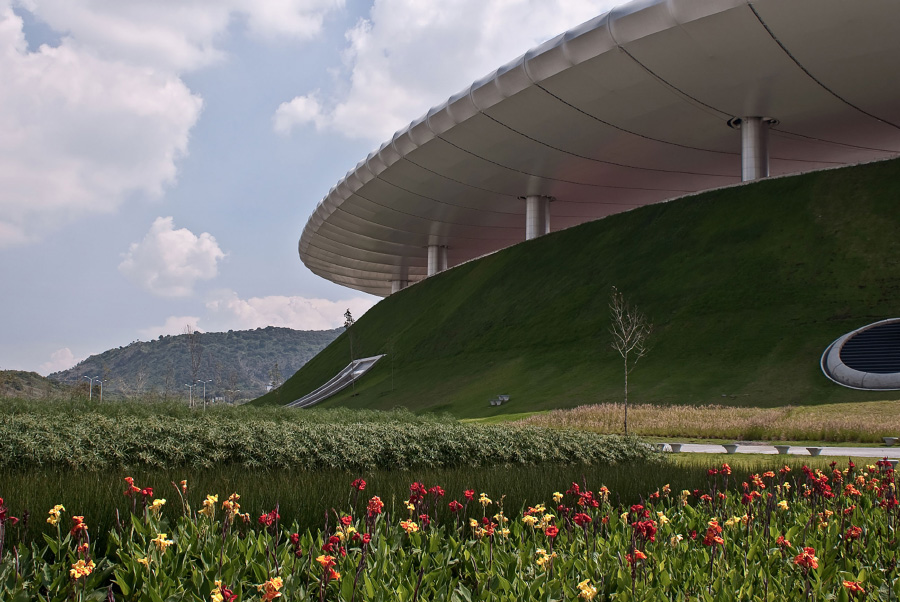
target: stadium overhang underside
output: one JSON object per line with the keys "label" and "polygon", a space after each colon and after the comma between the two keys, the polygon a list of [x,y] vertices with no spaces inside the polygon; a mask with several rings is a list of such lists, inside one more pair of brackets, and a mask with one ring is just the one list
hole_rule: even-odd
{"label": "stadium overhang underside", "polygon": [[[526,206],[549,210],[549,230],[558,230],[641,206],[766,175],[790,174],[900,155],[900,3],[895,0],[638,0],[623,5],[545,43],[481,79],[396,134],[346,175],[317,206],[298,241],[301,260],[317,275],[352,288],[383,296],[429,274],[523,241],[526,237]],[[543,222],[529,213],[529,228],[548,228]],[[762,128],[755,141],[746,125],[752,122]]]}

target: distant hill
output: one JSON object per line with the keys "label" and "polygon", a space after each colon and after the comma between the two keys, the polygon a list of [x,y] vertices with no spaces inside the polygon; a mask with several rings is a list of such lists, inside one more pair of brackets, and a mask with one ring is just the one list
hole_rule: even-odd
{"label": "distant hill", "polygon": [[0,398],[38,399],[66,397],[70,395],[73,388],[42,376],[38,373],[14,370],[0,370]]}
{"label": "distant hill", "polygon": [[[220,396],[227,400],[252,398],[264,393],[274,378],[277,384],[289,377],[339,335],[344,329],[321,331],[300,331],[287,328],[268,327],[254,330],[219,333],[196,333],[199,351],[199,361],[192,362],[189,335],[162,336],[149,342],[139,341],[89,357],[70,369],[50,374],[49,379],[71,384],[82,383],[87,393],[87,381],[83,376],[99,376],[105,380],[103,394],[112,398],[155,396],[166,399],[187,397],[188,391],[185,385],[190,383],[194,374],[193,363],[197,363],[196,378],[200,380],[213,380],[207,385],[206,398]],[[202,395],[202,383],[195,393]]]}

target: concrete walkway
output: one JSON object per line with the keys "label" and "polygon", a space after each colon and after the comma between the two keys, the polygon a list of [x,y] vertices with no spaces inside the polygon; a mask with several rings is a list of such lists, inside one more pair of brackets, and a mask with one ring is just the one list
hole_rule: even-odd
{"label": "concrete walkway", "polygon": [[[900,459],[900,447],[826,447],[822,446],[820,456],[857,457],[866,457],[878,459],[886,457]],[[679,450],[683,453],[727,453],[725,446],[718,444],[690,444],[684,443]],[[764,454],[775,455],[779,453],[773,445],[749,444],[739,444],[735,453],[748,454]],[[791,446],[788,452],[789,455],[797,455],[808,456],[812,455],[807,447],[797,446]],[[672,451],[670,444],[664,444],[666,453]]]}

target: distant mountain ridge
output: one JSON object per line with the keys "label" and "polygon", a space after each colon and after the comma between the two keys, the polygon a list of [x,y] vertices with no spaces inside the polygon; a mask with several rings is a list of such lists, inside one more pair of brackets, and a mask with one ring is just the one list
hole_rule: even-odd
{"label": "distant mountain ridge", "polygon": [[[197,332],[193,358],[190,346],[190,334],[168,335],[149,341],[139,341],[89,357],[70,369],[51,374],[48,378],[70,384],[83,384],[86,394],[88,380],[83,377],[100,377],[104,380],[103,391],[104,398],[126,398],[152,395],[167,399],[188,398],[188,387],[195,375],[197,380],[212,381],[206,385],[207,398],[220,397],[230,401],[234,399],[251,399],[265,392],[273,380],[276,385],[294,374],[298,369],[343,332],[343,328],[321,331],[302,331],[271,326],[254,330],[219,332]],[[193,393],[202,396],[202,383]]]}

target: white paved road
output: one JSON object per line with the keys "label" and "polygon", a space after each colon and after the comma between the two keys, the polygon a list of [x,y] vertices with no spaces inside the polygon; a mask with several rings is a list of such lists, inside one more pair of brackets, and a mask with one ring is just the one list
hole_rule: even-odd
{"label": "white paved road", "polygon": [[[827,447],[823,446],[819,455],[823,456],[889,458],[900,459],[900,447]],[[726,453],[725,446],[717,444],[686,444],[681,445],[680,453]],[[739,444],[734,453],[751,454],[767,454],[774,455],[779,453],[773,445],[753,444]],[[791,446],[787,454],[808,456],[812,455],[807,447],[797,446]],[[672,451],[670,444],[664,444],[666,452]]]}

